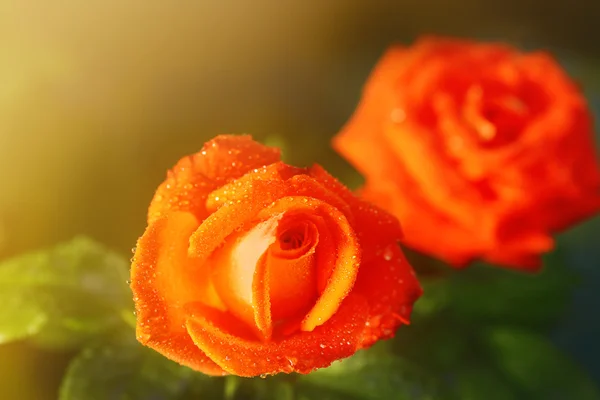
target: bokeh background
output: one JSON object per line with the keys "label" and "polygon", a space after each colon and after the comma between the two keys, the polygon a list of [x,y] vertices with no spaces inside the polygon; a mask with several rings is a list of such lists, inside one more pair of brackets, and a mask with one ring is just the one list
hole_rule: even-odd
{"label": "bokeh background", "polygon": [[[246,1],[242,0],[152,1],[92,0],[82,1],[0,0],[0,259],[84,233],[127,255],[144,228],[146,206],[165,173],[181,156],[198,150],[206,140],[220,133],[250,133],[259,139],[283,142],[287,160],[305,165],[316,160],[347,183],[358,178],[351,168],[325,145],[352,113],[365,78],[386,47],[393,42],[409,42],[421,34],[440,34],[504,40],[525,48],[545,48],[555,52],[563,66],[579,81],[596,110],[600,110],[600,42],[596,24],[600,19],[600,3],[596,0],[569,2],[534,0],[506,0],[498,3],[485,0],[404,0],[392,1],[358,0]],[[586,368],[600,382],[600,232],[600,218],[595,218],[562,235],[570,266],[584,277],[563,320],[554,330],[552,339]],[[53,399],[70,355],[44,352],[20,343],[0,347],[0,399]]]}

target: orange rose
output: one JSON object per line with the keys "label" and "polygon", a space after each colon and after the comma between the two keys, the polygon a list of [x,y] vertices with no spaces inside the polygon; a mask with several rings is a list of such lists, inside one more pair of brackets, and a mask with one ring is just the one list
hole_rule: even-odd
{"label": "orange rose", "polygon": [[358,109],[333,142],[334,147],[367,177],[363,195],[399,218],[406,234],[405,244],[461,267],[474,258],[524,269],[536,269],[540,263],[540,255],[553,247],[552,233],[595,213],[600,207],[600,177],[594,151],[591,115],[579,90],[549,55],[539,52],[525,54],[503,44],[483,44],[462,40],[428,38],[419,41],[410,48],[392,47],[383,57],[368,80]]}
{"label": "orange rose", "polygon": [[397,326],[408,321],[414,301],[421,295],[421,289],[397,242],[402,233],[395,218],[357,198],[319,166],[296,168],[279,162],[279,151],[252,141],[250,136],[222,135],[205,144],[201,152],[180,160],[157,190],[149,209],[147,230],[138,241],[131,272],[131,282],[137,313],[137,340],[169,358],[206,374],[251,376],[284,372],[307,373],[369,346],[379,339],[392,337]]}

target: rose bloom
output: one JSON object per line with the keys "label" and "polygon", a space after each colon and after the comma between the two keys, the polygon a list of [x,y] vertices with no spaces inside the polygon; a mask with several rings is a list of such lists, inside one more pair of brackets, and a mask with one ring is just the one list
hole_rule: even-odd
{"label": "rose bloom", "polygon": [[397,327],[408,323],[413,304],[422,291],[398,244],[402,234],[397,219],[358,198],[320,167],[296,168],[280,162],[279,150],[256,143],[248,136],[221,135],[206,143],[200,152],[180,160],[157,190],[149,208],[147,229],[138,241],[131,271],[131,282],[137,314],[137,336],[139,341],[175,361],[210,375],[233,374],[243,376],[294,372],[307,373],[369,346],[379,339],[392,337]]}
{"label": "rose bloom", "polygon": [[438,38],[425,38],[408,48],[396,46],[386,52],[368,79],[359,105],[353,116],[333,141],[334,148],[350,161],[367,179],[361,195],[399,217],[406,235],[404,242],[411,247],[442,259],[456,266],[463,266],[473,259],[482,258],[494,263],[535,271],[540,265],[540,255],[554,247],[551,234],[595,213],[600,207],[600,174],[595,157],[591,114],[578,88],[548,54],[542,52],[522,53],[507,45]]}

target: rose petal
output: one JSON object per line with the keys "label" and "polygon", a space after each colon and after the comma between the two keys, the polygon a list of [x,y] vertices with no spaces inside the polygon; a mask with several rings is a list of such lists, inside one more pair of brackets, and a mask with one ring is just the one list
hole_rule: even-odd
{"label": "rose petal", "polygon": [[301,332],[280,341],[260,342],[237,336],[221,329],[219,322],[203,314],[190,316],[186,325],[189,333],[198,347],[208,354],[211,359],[229,373],[246,377],[283,372],[297,372],[306,374],[315,369],[326,367],[336,360],[352,355],[359,346],[367,312],[366,300],[359,296],[352,295],[347,297],[336,314],[323,325],[316,328],[311,332]]}
{"label": "rose petal", "polygon": [[239,199],[230,201],[226,203],[204,220],[197,230],[190,239],[189,255],[198,259],[198,262],[205,261],[224,241],[235,230],[244,228],[244,224],[248,223],[263,209],[282,196],[285,190],[284,181],[274,180],[254,180],[252,184],[239,188],[238,193],[245,201]]}
{"label": "rose petal", "polygon": [[[444,214],[449,216],[462,225],[476,227],[480,221],[480,214],[472,210],[485,205],[487,200],[484,195],[473,182],[460,175],[457,171],[441,154],[440,150],[428,141],[422,139],[427,133],[416,127],[403,133],[402,138],[398,138],[400,132],[394,129],[390,129],[385,132],[387,145],[399,155],[398,160],[406,174],[418,183],[420,190],[431,204],[439,209]],[[462,199],[452,203],[452,207],[445,207],[450,199]]]}
{"label": "rose petal", "polygon": [[353,230],[345,216],[336,208],[322,201],[308,197],[296,196],[289,196],[280,199],[265,209],[259,214],[259,218],[264,219],[271,215],[276,215],[282,213],[304,213],[308,216],[315,214],[324,218],[328,227],[333,234],[335,247],[327,250],[336,254],[335,264],[331,271],[327,284],[316,303],[306,316],[301,325],[301,329],[309,331],[326,322],[336,311],[342,301],[348,294],[352,288],[360,265],[360,246]]}
{"label": "rose petal", "polygon": [[[224,245],[217,250],[210,256],[208,263],[211,267],[212,280],[215,284],[217,292],[231,313],[252,327],[255,327],[255,315],[258,311],[261,316],[265,317],[265,312],[262,308],[269,303],[264,303],[264,294],[255,292],[254,283],[258,280],[262,281],[264,273],[258,266],[264,263],[263,259],[268,249],[277,238],[276,234],[278,223],[284,215],[280,214],[259,223],[248,231],[228,236]],[[270,337],[271,333],[270,323],[266,325],[260,323],[259,330],[265,338]],[[265,322],[264,317],[260,321]],[[270,322],[270,312],[268,318]]]}
{"label": "rose petal", "polygon": [[168,172],[166,180],[159,186],[150,205],[148,213],[149,224],[169,212],[178,211],[188,211],[195,215],[198,221],[202,221],[207,217],[206,200],[210,192],[230,181],[240,177],[249,171],[280,160],[280,151],[276,148],[270,148],[252,140],[251,136],[245,135],[220,135],[205,144],[200,152],[184,158],[179,161],[173,169]]}
{"label": "rose petal", "polygon": [[267,341],[271,339],[273,331],[273,320],[271,310],[272,305],[270,295],[270,286],[271,280],[269,267],[266,261],[269,255],[265,252],[257,263],[251,287],[252,293],[253,316],[254,322],[260,333],[263,340]]}
{"label": "rose petal", "polygon": [[293,167],[280,162],[275,163],[254,169],[243,176],[230,183],[226,184],[210,193],[207,199],[207,209],[212,213],[225,203],[239,201],[246,201],[248,198],[246,188],[250,187],[257,181],[286,181],[296,174],[304,173],[304,169]]}
{"label": "rose petal", "polygon": [[315,264],[314,257],[318,239],[316,228],[313,227],[308,247],[304,248],[304,255],[294,253],[295,257],[288,257],[277,242],[282,232],[298,221],[301,217],[296,215],[288,216],[282,212],[258,223],[250,231],[231,235],[226,240],[226,244],[220,248],[210,257],[209,262],[212,266],[212,274],[217,290],[230,312],[249,325],[258,328],[262,339],[270,339],[274,321],[292,317],[303,311],[306,312],[314,303],[317,297]]}
{"label": "rose petal", "polygon": [[368,253],[363,259],[353,291],[365,297],[369,304],[369,314],[368,325],[363,338],[363,347],[368,347],[379,339],[393,337],[396,330],[400,325],[409,323],[413,303],[420,297],[423,292],[413,270],[406,259],[397,243],[393,242],[388,242],[387,246],[381,251],[377,253]]}
{"label": "rose petal", "polygon": [[[279,226],[279,235],[278,240],[270,249],[265,260],[268,273],[267,287],[271,303],[272,318],[276,321],[293,317],[301,313],[305,314],[315,302],[317,298],[317,274],[316,253],[320,240],[320,234],[318,226],[312,222],[316,220],[324,225],[323,219],[313,216],[307,219],[300,215],[294,215],[290,217],[286,215]],[[287,229],[302,222],[306,227],[304,240],[305,244],[297,249],[285,251],[281,249],[281,233]],[[303,251],[300,254],[297,250]]]}
{"label": "rose petal", "polygon": [[354,215],[348,203],[337,193],[324,185],[312,176],[308,175],[297,175],[290,178],[287,182],[288,186],[287,191],[287,195],[292,196],[305,196],[321,200],[336,208],[343,213],[347,220],[352,224],[354,221]]}
{"label": "rose petal", "polygon": [[138,242],[131,269],[131,283],[137,315],[137,337],[140,342],[154,349],[169,358],[189,367],[211,375],[222,375],[223,371],[195,346],[183,326],[186,315],[183,308],[187,302],[196,301],[222,308],[222,304],[211,285],[207,274],[198,273],[193,261],[187,257],[187,246],[189,235],[196,229],[198,222],[191,213],[176,212],[152,222]]}
{"label": "rose petal", "polygon": [[398,326],[402,323],[407,323],[412,309],[412,305],[421,294],[422,290],[411,267],[404,257],[397,243],[402,236],[398,220],[386,212],[358,198],[338,181],[316,164],[310,170],[310,175],[334,192],[348,204],[355,218],[355,228],[363,250],[361,265],[353,291],[364,294],[370,305],[369,314],[369,327],[365,333],[364,346],[368,346],[381,337],[390,337]]}

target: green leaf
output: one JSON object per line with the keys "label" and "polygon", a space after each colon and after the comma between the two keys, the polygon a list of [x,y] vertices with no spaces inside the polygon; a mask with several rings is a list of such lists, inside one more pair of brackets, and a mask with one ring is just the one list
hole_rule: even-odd
{"label": "green leaf", "polygon": [[440,399],[437,386],[434,380],[414,365],[405,360],[381,351],[374,351],[364,350],[347,359],[336,362],[329,367],[298,378],[297,383],[297,388],[300,398],[311,399],[329,398],[334,399],[355,399],[376,400],[380,399],[393,400],[419,400]]}
{"label": "green leaf", "polygon": [[565,310],[569,299],[578,281],[576,275],[564,265],[561,249],[545,256],[543,269],[538,273],[527,273],[479,263],[463,270],[456,271],[447,266],[441,267],[440,262],[413,251],[406,251],[407,257],[419,274],[424,293],[414,306],[413,317],[415,325],[425,318],[438,318],[440,314],[452,314],[455,320],[465,323],[482,325],[504,323],[518,324],[534,328],[549,328]]}
{"label": "green leaf", "polygon": [[420,283],[423,289],[423,294],[414,305],[412,317],[412,322],[416,325],[420,321],[436,315],[442,311],[446,310],[450,300],[449,298],[451,290],[447,280],[443,279],[431,279],[423,278]]}
{"label": "green leaf", "polygon": [[74,347],[94,336],[106,331],[123,322],[122,316],[123,310],[133,310],[131,293],[126,282],[128,275],[128,263],[126,259],[113,253],[87,238],[78,237],[68,242],[58,245],[53,248],[19,256],[0,263],[0,304],[4,304],[4,311],[0,321],[0,343],[30,337],[39,344],[51,347]]}
{"label": "green leaf", "polygon": [[142,346],[132,338],[122,338],[114,341],[96,344],[84,349],[72,362],[67,371],[60,389],[59,400],[102,400],[106,399],[125,400],[170,400],[194,398],[223,398],[224,378],[212,378],[172,362],[158,353]]}
{"label": "green leaf", "polygon": [[293,375],[279,374],[281,375],[271,376],[263,378],[242,378],[234,376],[230,376],[226,377],[224,400],[245,400],[249,399],[258,400],[295,400],[294,388],[292,384]]}
{"label": "green leaf", "polygon": [[0,300],[3,306],[2,312],[0,314],[0,343],[4,343],[20,339],[37,333],[47,320],[46,316],[40,308],[38,304],[32,303],[27,296],[22,293],[19,288],[9,287],[0,287]]}
{"label": "green leaf", "polygon": [[527,392],[530,399],[559,400],[566,399],[589,400],[600,400],[600,391],[588,375],[568,357],[542,336],[522,329],[508,328],[503,327],[487,331],[482,335],[487,344],[491,358],[505,376],[520,386]]}
{"label": "green leaf", "polygon": [[457,365],[469,362],[477,356],[473,351],[472,335],[456,324],[450,319],[440,315],[436,318],[428,319],[400,328],[391,342],[394,348],[393,352],[429,371],[434,371],[438,375],[450,371],[454,371]]}
{"label": "green leaf", "polygon": [[551,326],[560,315],[564,312],[577,281],[574,275],[564,266],[559,251],[546,256],[544,269],[539,274],[528,274],[496,267],[482,266],[474,266],[465,271],[457,272],[446,284],[448,288],[448,307],[459,319],[472,321],[481,324],[517,324],[533,328],[545,328]]}
{"label": "green leaf", "polygon": [[493,369],[486,365],[470,366],[465,367],[458,365],[453,377],[453,382],[454,398],[458,400],[519,400],[518,396],[510,385]]}

